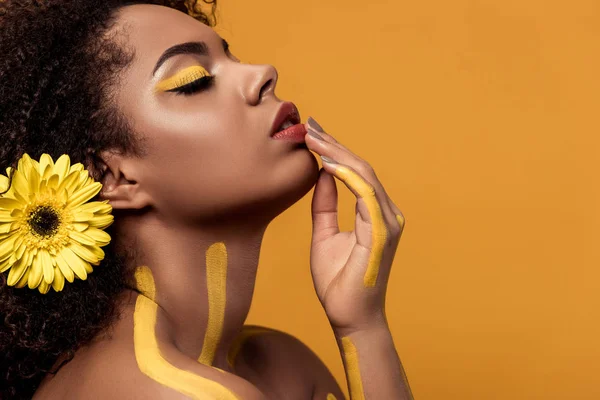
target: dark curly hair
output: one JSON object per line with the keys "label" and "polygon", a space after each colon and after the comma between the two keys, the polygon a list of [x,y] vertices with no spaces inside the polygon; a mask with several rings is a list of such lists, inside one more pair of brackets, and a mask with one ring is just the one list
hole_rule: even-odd
{"label": "dark curly hair", "polygon": [[[0,144],[0,171],[11,165],[15,169],[18,160],[25,152],[35,159],[47,152],[55,161],[61,154],[68,154],[73,163],[82,162],[96,181],[101,178],[99,155],[101,151],[110,149],[135,156],[144,155],[143,143],[114,104],[113,97],[119,74],[133,59],[135,52],[113,39],[123,31],[108,35],[115,23],[116,11],[125,6],[135,4],[157,4],[177,9],[210,26],[214,25],[216,0],[129,0],[0,0]],[[66,285],[61,293],[50,290],[46,295],[27,288],[18,289],[7,285],[7,271],[0,275],[0,399],[30,399],[47,373],[57,373],[52,367],[60,360],[70,361],[78,349],[106,332],[117,317],[116,297],[127,288],[132,289],[131,271],[126,268],[126,255],[116,252],[112,243],[103,248],[106,256],[85,281],[79,280]]]}

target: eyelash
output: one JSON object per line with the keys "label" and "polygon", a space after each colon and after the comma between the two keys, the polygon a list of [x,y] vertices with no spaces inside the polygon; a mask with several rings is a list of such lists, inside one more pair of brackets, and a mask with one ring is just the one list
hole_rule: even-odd
{"label": "eyelash", "polygon": [[209,76],[204,76],[200,78],[181,86],[166,91],[169,92],[174,92],[178,95],[188,96],[200,91],[208,89],[212,85],[214,80],[214,76],[208,75]]}

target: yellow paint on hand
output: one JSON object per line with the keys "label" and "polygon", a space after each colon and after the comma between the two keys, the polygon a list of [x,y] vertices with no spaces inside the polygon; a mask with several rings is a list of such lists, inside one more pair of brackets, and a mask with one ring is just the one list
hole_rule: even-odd
{"label": "yellow paint on hand", "polygon": [[346,370],[350,392],[350,400],[364,400],[364,394],[360,372],[359,365],[358,354],[355,346],[349,337],[342,337],[341,342],[344,355],[344,359],[346,366]]}
{"label": "yellow paint on hand", "polygon": [[150,269],[143,265],[136,270],[135,275],[138,289],[144,293],[149,293],[148,297],[139,294],[136,301],[134,316],[134,345],[136,360],[140,371],[157,382],[175,390],[193,399],[198,400],[210,398],[212,400],[240,400],[237,396],[221,384],[188,371],[179,369],[169,363],[161,354],[155,334],[156,320],[158,305],[153,299],[156,292],[153,278]]}
{"label": "yellow paint on hand", "polygon": [[206,252],[206,280],[208,296],[208,321],[201,353],[199,357],[198,361],[206,365],[212,365],[219,342],[221,338],[224,320],[226,301],[227,256],[226,245],[222,242],[218,242],[211,245]]}
{"label": "yellow paint on hand", "polygon": [[333,394],[329,393],[330,394],[327,394],[326,400],[337,400],[335,396]]}
{"label": "yellow paint on hand", "polygon": [[365,287],[374,287],[376,283],[387,237],[387,230],[381,209],[376,197],[374,188],[355,172],[344,166],[337,165],[334,174],[357,192],[359,197],[365,201],[371,219],[372,231],[372,237],[371,250],[366,272],[364,276],[364,283]]}

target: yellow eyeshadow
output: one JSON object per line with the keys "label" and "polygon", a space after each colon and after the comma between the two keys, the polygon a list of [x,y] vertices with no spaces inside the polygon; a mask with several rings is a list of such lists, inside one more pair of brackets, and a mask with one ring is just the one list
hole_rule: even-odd
{"label": "yellow eyeshadow", "polygon": [[183,86],[194,81],[206,76],[210,76],[210,74],[204,67],[197,65],[185,68],[174,75],[157,83],[154,89],[155,92],[166,91],[179,87]]}

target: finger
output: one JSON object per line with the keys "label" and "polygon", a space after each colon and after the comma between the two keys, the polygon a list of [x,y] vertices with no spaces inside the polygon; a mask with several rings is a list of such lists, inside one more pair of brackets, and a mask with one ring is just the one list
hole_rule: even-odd
{"label": "finger", "polygon": [[335,234],[339,233],[339,227],[337,215],[338,213],[338,208],[337,204],[338,200],[337,190],[334,178],[331,174],[327,173],[325,169],[321,169],[313,194],[311,209],[313,222],[313,241],[319,242]]}
{"label": "finger", "polygon": [[387,193],[384,187],[382,185],[382,189],[384,193],[384,196],[387,198],[388,204],[398,223],[399,225],[400,233],[401,235],[403,231],[405,226],[406,220],[403,213],[401,211],[396,205],[391,198]]}
{"label": "finger", "polygon": [[313,133],[317,133],[322,139],[323,140],[330,143],[338,143],[338,141],[330,135],[311,117],[309,117],[307,121],[307,131],[313,130],[312,131]]}
{"label": "finger", "polygon": [[388,239],[388,232],[380,205],[373,187],[355,171],[351,167],[343,165],[325,162],[324,168],[337,178],[341,180],[356,197],[359,203],[357,207],[360,219],[369,225],[371,235],[364,235],[365,231],[361,226],[357,216],[356,227],[357,244],[360,246],[355,246],[349,258],[349,263],[352,264],[353,259],[361,259],[364,255],[364,249],[369,250],[367,268],[363,278],[364,287],[374,287],[377,280],[385,246]]}
{"label": "finger", "polygon": [[[387,194],[385,192],[381,183],[377,177],[372,167],[366,162],[351,152],[339,143],[328,142],[324,140],[320,140],[311,135],[307,134],[305,139],[308,148],[322,156],[330,158],[334,160],[341,165],[346,165],[350,167],[365,179],[375,190],[375,194],[383,213],[385,223],[394,232],[399,232],[400,228],[398,220],[395,214],[390,207]],[[310,125],[307,130],[311,131]]]}

